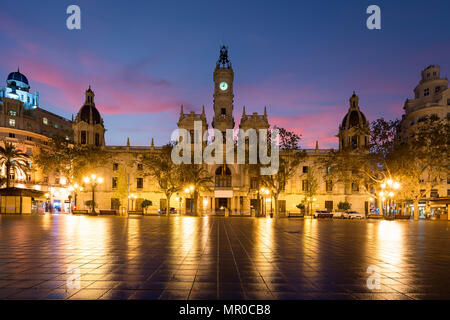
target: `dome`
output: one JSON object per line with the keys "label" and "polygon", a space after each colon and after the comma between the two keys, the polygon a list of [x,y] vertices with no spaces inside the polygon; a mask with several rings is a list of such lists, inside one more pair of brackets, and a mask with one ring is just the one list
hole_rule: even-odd
{"label": "dome", "polygon": [[[95,106],[91,105],[84,105],[80,110],[77,117],[79,121],[83,121],[89,123],[89,124],[101,124],[101,117],[99,112]],[[91,112],[92,114],[92,123],[91,122]]]}
{"label": "dome", "polygon": [[28,88],[30,87],[29,84],[28,80],[25,75],[23,75],[18,69],[18,71],[10,73],[7,78],[7,84],[12,84],[10,83],[15,82],[18,87]]}
{"label": "dome", "polygon": [[[367,124],[367,122],[366,118],[364,114],[358,110],[350,110],[344,117],[342,123],[342,127],[347,128],[349,128],[357,126],[361,124],[363,126]],[[349,119],[348,123],[347,119]]]}
{"label": "dome", "polygon": [[350,103],[350,107],[348,112],[344,117],[342,123],[342,128],[347,129],[358,126],[362,127],[367,125],[368,123],[366,118],[364,114],[360,111],[359,104],[359,97],[353,91],[353,94],[350,99],[349,101]]}

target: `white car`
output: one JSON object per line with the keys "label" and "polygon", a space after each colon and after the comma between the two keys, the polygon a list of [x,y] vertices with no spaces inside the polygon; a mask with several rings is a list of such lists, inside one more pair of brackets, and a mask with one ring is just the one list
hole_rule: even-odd
{"label": "white car", "polygon": [[341,211],[336,211],[334,212],[333,213],[333,218],[346,218],[346,214],[348,213]]}
{"label": "white car", "polygon": [[346,218],[353,219],[362,219],[366,217],[362,214],[356,211],[348,211],[345,215]]}
{"label": "white car", "polygon": [[325,210],[316,210],[313,215],[314,215],[314,218],[332,218],[333,216],[333,214],[328,212]]}

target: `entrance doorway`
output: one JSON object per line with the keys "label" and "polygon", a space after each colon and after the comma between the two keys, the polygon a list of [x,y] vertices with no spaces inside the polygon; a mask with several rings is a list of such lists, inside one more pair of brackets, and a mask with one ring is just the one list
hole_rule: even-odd
{"label": "entrance doorway", "polygon": [[221,214],[221,215],[226,213],[224,212],[227,210],[229,210],[229,205],[230,199],[228,198],[216,198],[216,213]]}
{"label": "entrance doorway", "polygon": [[329,212],[331,213],[333,210],[333,201],[325,201],[325,207],[328,213]]}

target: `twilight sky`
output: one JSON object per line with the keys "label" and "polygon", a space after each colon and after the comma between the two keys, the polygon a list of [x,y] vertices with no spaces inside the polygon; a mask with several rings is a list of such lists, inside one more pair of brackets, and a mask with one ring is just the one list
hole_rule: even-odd
{"label": "twilight sky", "polygon": [[[238,125],[245,104],[247,113],[262,112],[265,104],[268,108],[269,122],[302,134],[302,147],[313,147],[317,139],[321,147],[337,147],[338,126],[348,108],[348,100],[354,89],[360,97],[360,107],[369,119],[401,117],[404,100],[412,97],[412,90],[419,81],[420,71],[430,64],[440,64],[443,77],[450,73],[450,30],[448,17],[450,1],[377,0],[307,1],[204,0],[90,1],[39,1],[23,0],[2,2],[0,14],[0,77],[2,86],[9,72],[19,69],[28,77],[32,91],[40,91],[40,106],[68,118],[77,113],[84,101],[84,92],[90,84],[96,95],[95,101],[107,128],[106,139],[107,145],[124,145],[128,136],[132,145],[149,145],[153,136],[157,145],[167,143],[178,119],[180,105],[184,104],[185,113],[191,110],[200,111],[205,104],[209,125],[212,120],[213,85],[212,76],[221,43],[228,45],[235,75],[234,88],[234,117]],[[382,30],[367,30],[365,9],[372,4],[381,6]],[[81,7],[81,30],[67,30],[66,25],[66,7],[75,3]]]}

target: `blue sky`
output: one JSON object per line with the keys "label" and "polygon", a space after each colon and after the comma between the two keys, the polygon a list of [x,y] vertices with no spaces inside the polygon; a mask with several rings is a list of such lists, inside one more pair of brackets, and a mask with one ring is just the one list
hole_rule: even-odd
{"label": "blue sky", "polygon": [[[176,128],[180,105],[184,104],[186,110],[200,111],[205,104],[209,123],[212,119],[213,72],[221,43],[228,45],[235,75],[235,119],[238,124],[244,104],[248,112],[262,112],[266,104],[270,122],[302,134],[304,147],[312,147],[317,139],[321,147],[337,147],[338,125],[348,108],[348,100],[354,89],[360,97],[361,109],[369,119],[401,117],[404,99],[412,97],[412,90],[419,81],[420,71],[430,64],[440,64],[442,76],[450,73],[450,29],[448,23],[449,1],[238,1],[169,1],[40,1],[4,2],[0,14],[0,77],[5,77],[18,66],[29,79],[32,89],[40,92],[41,106],[69,118],[78,111],[84,101],[84,92],[90,84],[96,95],[96,104],[105,121],[107,144],[124,145],[128,136],[132,145],[149,145],[152,137],[158,145],[168,141],[172,130]],[[381,7],[382,30],[366,29],[366,9],[371,3]],[[81,30],[67,30],[66,25],[66,7],[75,3],[81,7]]]}

